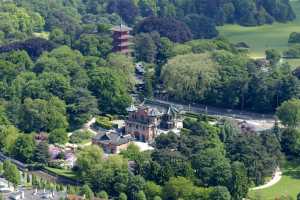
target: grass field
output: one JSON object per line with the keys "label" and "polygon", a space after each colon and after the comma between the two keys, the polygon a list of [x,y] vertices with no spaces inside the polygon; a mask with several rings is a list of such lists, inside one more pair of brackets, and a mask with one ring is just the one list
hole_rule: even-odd
{"label": "grass field", "polygon": [[[224,36],[230,40],[230,41],[235,43],[243,41],[247,43],[251,48],[250,52],[250,56],[255,57],[263,57],[265,49],[272,48],[279,49],[277,50],[283,51],[288,48],[288,40],[290,32],[300,32],[300,1],[296,0],[291,2],[295,12],[298,18],[292,22],[290,22],[285,24],[281,23],[275,23],[271,25],[267,25],[252,27],[244,27],[237,25],[226,25],[218,28],[220,35]],[[300,60],[296,61],[293,61],[293,64],[300,64]]]}
{"label": "grass field", "polygon": [[295,200],[297,195],[300,191],[300,166],[299,162],[297,163],[289,163],[284,166],[282,179],[276,184],[273,186],[269,188],[263,189],[262,190],[250,191],[249,196],[251,200],[251,198],[259,197],[259,199],[268,200],[273,200],[277,197],[279,197],[283,195],[287,195],[292,196]]}

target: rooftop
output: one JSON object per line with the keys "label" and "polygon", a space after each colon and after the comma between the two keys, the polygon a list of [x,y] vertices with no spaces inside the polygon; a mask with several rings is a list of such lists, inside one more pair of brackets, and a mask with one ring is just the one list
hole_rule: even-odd
{"label": "rooftop", "polygon": [[25,200],[37,200],[46,199],[59,200],[62,198],[66,197],[66,196],[65,192],[61,192],[42,190],[36,190],[30,189],[32,190],[24,190],[12,193],[4,193],[4,195],[3,195],[5,199],[19,199],[23,196],[24,198],[21,199]]}
{"label": "rooftop", "polygon": [[111,130],[104,133],[100,133],[96,135],[93,139],[93,140],[102,144],[108,144],[117,145],[127,144],[129,142],[133,141],[133,138],[129,135],[122,135],[119,133],[113,130]]}
{"label": "rooftop", "polygon": [[127,25],[120,24],[119,26],[115,26],[110,29],[115,32],[121,32],[130,31],[133,29],[126,26]]}

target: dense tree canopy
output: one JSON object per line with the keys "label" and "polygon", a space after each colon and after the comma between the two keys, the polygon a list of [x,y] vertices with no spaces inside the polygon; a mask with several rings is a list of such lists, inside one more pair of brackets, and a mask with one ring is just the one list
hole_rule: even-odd
{"label": "dense tree canopy", "polygon": [[280,120],[281,120],[282,124],[293,128],[299,126],[300,120],[300,101],[297,99],[291,99],[291,100],[284,102],[277,110],[277,115]]}
{"label": "dense tree canopy", "polygon": [[139,33],[141,32],[145,33],[154,32],[158,32],[161,36],[166,37],[175,42],[185,42],[191,40],[192,36],[192,34],[190,30],[187,26],[187,25],[173,18],[165,18],[153,17],[149,17],[142,21],[136,26],[135,31],[135,32]]}
{"label": "dense tree canopy", "polygon": [[[300,155],[299,113],[300,81],[289,65],[281,61],[281,53],[274,49],[266,50],[266,60],[257,60],[250,58],[247,54],[248,45],[243,42],[234,45],[224,38],[218,36],[217,25],[233,23],[249,26],[292,21],[295,17],[288,0],[90,0],[14,0],[8,1],[0,0],[0,152],[25,163],[49,166],[49,143],[63,145],[68,142],[79,144],[84,140],[90,140],[93,134],[74,130],[79,129],[89,120],[99,114],[122,117],[126,115],[126,109],[131,103],[133,97],[160,97],[185,103],[199,103],[233,109],[244,109],[258,112],[271,113],[277,109],[277,115],[284,127],[275,126],[274,129],[258,133],[245,131],[242,133],[239,126],[230,120],[221,120],[216,124],[208,122],[206,116],[193,116],[184,120],[184,127],[179,134],[171,132],[158,136],[153,144],[156,149],[152,151],[141,152],[137,146],[131,145],[119,155],[106,157],[101,149],[97,146],[78,148],[76,155],[78,159],[73,171],[83,185],[78,194],[91,198],[95,196],[105,199],[140,200],[178,199],[203,200],[240,200],[245,198],[250,185],[262,184],[274,171],[280,163],[282,156],[280,149],[291,159]],[[133,57],[111,51],[113,43],[110,27],[124,23],[133,28],[134,42]],[[144,85],[136,89],[135,68],[135,62],[142,62],[145,71],[144,78]],[[15,184],[19,183],[18,172],[14,166],[6,162],[4,177]],[[295,44],[282,54],[286,57],[300,57],[300,46]],[[288,42],[297,43],[299,34],[292,33]],[[43,143],[36,138],[45,136]],[[68,192],[73,193],[77,192],[69,188]],[[68,132],[73,132],[72,136],[68,137]],[[112,128],[110,121],[107,127]]]}
{"label": "dense tree canopy", "polygon": [[99,104],[104,112],[119,113],[125,113],[125,108],[129,106],[131,99],[128,93],[125,80],[119,75],[121,74],[114,73],[114,70],[107,68],[99,68],[91,73],[91,77],[90,88],[95,96],[99,98]]}
{"label": "dense tree canopy", "polygon": [[163,67],[161,76],[164,86],[171,96],[177,99],[182,99],[191,100],[197,97],[199,101],[205,94],[206,90],[212,83],[216,77],[218,68],[218,64],[214,62],[209,54],[188,54],[186,55],[178,56],[174,58],[169,60],[167,64]]}
{"label": "dense tree canopy", "polygon": [[2,41],[0,37],[0,44],[4,43],[8,40],[12,41],[18,39],[23,39],[30,35],[35,31],[42,31],[43,29],[44,24],[44,20],[39,13],[33,12],[20,7],[16,7],[16,5],[11,3],[9,3],[1,2],[0,9],[0,33],[4,34]]}
{"label": "dense tree canopy", "polygon": [[167,94],[169,98],[179,101],[200,103],[232,108],[245,109],[260,112],[274,112],[281,103],[291,98],[298,98],[300,93],[299,80],[293,73],[293,72],[288,64],[279,62],[280,55],[277,51],[269,50],[266,53],[269,61],[266,66],[261,66],[258,61],[253,60],[241,53],[227,41],[223,39],[217,39],[212,41],[206,42],[200,40],[192,41],[180,45],[176,44],[167,63],[161,67],[156,67],[160,74],[160,78],[156,77],[157,81],[161,82],[161,86]]}

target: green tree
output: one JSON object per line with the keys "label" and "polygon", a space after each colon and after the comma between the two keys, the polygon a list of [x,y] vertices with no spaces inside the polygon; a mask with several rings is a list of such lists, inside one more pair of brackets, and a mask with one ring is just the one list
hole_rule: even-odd
{"label": "green tree", "polygon": [[208,89],[217,76],[218,65],[214,62],[209,54],[189,54],[177,56],[169,60],[167,64],[163,66],[161,74],[161,79],[165,88],[169,95],[174,96],[176,100],[199,101],[204,98],[204,95]]}
{"label": "green tree", "polygon": [[281,57],[281,56],[280,52],[275,49],[268,49],[268,51],[267,49],[265,53],[266,55],[266,59],[269,60],[272,65],[274,65],[276,64],[280,61]]}
{"label": "green tree", "polygon": [[246,169],[243,163],[238,162],[234,162],[231,166],[232,170],[232,175],[231,186],[229,187],[232,197],[232,199],[237,200],[241,200],[246,197],[249,189],[249,183]]}
{"label": "green tree", "polygon": [[300,43],[300,33],[298,32],[292,32],[289,37],[289,38],[288,42],[291,43]]}
{"label": "green tree", "polygon": [[135,65],[132,58],[120,53],[110,53],[107,58],[107,62],[106,66],[109,68],[114,69],[117,73],[121,73],[123,75],[122,77],[125,81],[126,84],[129,89],[132,89],[135,83],[135,79],[134,75],[135,71]]}
{"label": "green tree", "polygon": [[34,153],[36,149],[36,144],[34,139],[32,135],[28,135],[22,134],[17,139],[13,150],[13,154],[16,159],[26,163],[30,163],[32,162],[34,157]]}
{"label": "green tree", "polygon": [[87,200],[91,200],[95,197],[94,196],[93,192],[89,186],[85,184],[81,189],[81,195],[85,195],[85,196]]}
{"label": "green tree", "polygon": [[227,188],[222,186],[218,186],[217,188],[216,186],[210,194],[209,199],[212,200],[231,200],[231,196]]}
{"label": "green tree", "polygon": [[2,152],[6,154],[11,155],[13,154],[13,150],[15,146],[16,141],[19,136],[19,130],[14,127],[15,126],[9,125],[11,126],[1,126],[0,129],[0,147]]}
{"label": "green tree", "polygon": [[6,113],[5,108],[4,106],[0,105],[0,124],[3,125],[10,125],[11,124],[8,118]]}
{"label": "green tree", "polygon": [[103,155],[103,150],[101,149],[97,146],[88,146],[90,147],[86,147],[83,151],[80,152],[78,156],[77,161],[78,172],[81,178],[84,178],[89,175],[92,171],[97,165],[102,163]]}
{"label": "green tree", "polygon": [[135,55],[138,61],[143,61],[149,63],[154,63],[156,58],[157,50],[155,43],[150,34],[142,33],[135,37]]}
{"label": "green tree", "polygon": [[122,77],[115,71],[111,69],[107,68],[99,68],[91,73],[91,77],[90,88],[99,101],[99,105],[102,111],[109,113],[121,113],[119,114],[125,113],[125,109],[130,105],[131,99],[128,92],[126,85],[124,81],[124,77]]}
{"label": "green tree", "polygon": [[122,154],[125,158],[129,158],[128,159],[133,161],[136,160],[137,160],[141,153],[140,154],[140,150],[138,146],[132,143],[130,144],[129,144],[126,150],[121,151],[121,156]]}
{"label": "green tree", "polygon": [[135,199],[136,197],[136,200],[147,200],[145,193],[143,191],[139,191],[136,195]]}
{"label": "green tree", "polygon": [[297,200],[300,200],[300,193],[298,193],[297,198]]}
{"label": "green tree", "polygon": [[212,19],[202,15],[202,16],[195,14],[190,14],[186,16],[185,16],[184,20],[187,25],[188,25],[192,32],[194,40],[195,39],[210,39],[215,37],[218,36],[218,32],[216,28],[216,26],[213,20]]}
{"label": "green tree", "polygon": [[298,126],[300,122],[300,100],[296,99],[292,99],[282,103],[282,104],[277,110],[276,114],[280,120],[283,125],[294,128]]}
{"label": "green tree", "polygon": [[0,175],[3,175],[4,170],[3,165],[3,163],[0,163]]}
{"label": "green tree", "polygon": [[6,53],[1,54],[0,57],[4,57],[2,58],[5,59],[5,60],[14,64],[18,67],[18,70],[19,72],[27,70],[31,70],[33,66],[33,62],[26,51],[22,50],[19,51],[13,51]]}
{"label": "green tree", "polygon": [[286,154],[286,155],[298,157],[296,156],[300,155],[300,131],[297,129],[287,129],[283,131],[281,139],[281,145],[283,152],[287,153]]}
{"label": "green tree", "polygon": [[64,33],[61,29],[57,28],[54,29],[50,32],[49,39],[53,42],[60,45],[70,45],[71,43],[71,39],[69,35],[64,34]]}
{"label": "green tree", "polygon": [[179,199],[190,199],[190,197],[192,194],[194,186],[192,182],[189,180],[183,177],[179,177],[175,178],[176,177],[172,178],[164,185],[163,192],[164,199],[176,200]]}
{"label": "green tree", "polygon": [[38,78],[44,89],[49,93],[61,99],[65,99],[67,94],[71,87],[70,84],[70,80],[63,75],[61,74],[50,72],[45,72],[41,74],[40,74]]}
{"label": "green tree", "polygon": [[99,191],[101,192],[97,193],[97,196],[102,199],[104,200],[108,200],[109,198],[109,197],[106,191]]}
{"label": "green tree", "polygon": [[196,155],[193,157],[192,161],[192,165],[195,170],[198,177],[202,182],[203,184],[211,186],[226,185],[230,182],[231,176],[231,170],[229,161],[225,156],[225,155],[213,148],[208,148],[206,149],[201,151]]}
{"label": "green tree", "polygon": [[124,193],[120,193],[119,198],[118,196],[118,200],[127,200],[127,195]]}
{"label": "green tree", "polygon": [[34,154],[34,160],[39,163],[42,164],[47,165],[49,161],[50,157],[49,152],[49,146],[47,142],[40,142],[37,146],[37,147]]}
{"label": "green tree", "polygon": [[[129,178],[127,188],[127,194],[129,199],[135,199],[139,195],[140,195],[142,199],[144,195],[143,189],[144,191],[145,185],[145,180],[142,176],[138,175],[130,175]],[[139,194],[142,190],[143,194]]]}
{"label": "green tree", "polygon": [[149,71],[150,70],[147,70],[145,75],[145,79],[144,77],[145,81],[144,95],[146,98],[150,98],[153,97],[153,80],[151,75]]}
{"label": "green tree", "polygon": [[1,17],[0,24],[0,28],[3,32],[5,38],[9,38],[11,40],[23,39],[27,36],[31,36],[31,34],[35,31],[41,31],[44,24],[45,23],[43,18],[38,13],[32,12],[21,7],[17,7],[15,4],[8,2],[2,2],[0,7]]}
{"label": "green tree", "polygon": [[67,133],[65,129],[54,129],[54,130],[50,132],[48,140],[49,140],[49,143],[53,144],[57,143],[59,144],[63,144],[67,143],[68,139],[68,137]]}
{"label": "green tree", "polygon": [[162,187],[151,181],[147,181],[145,189],[145,193],[148,199],[152,200],[157,196],[162,196]]}
{"label": "green tree", "polygon": [[100,113],[99,112],[98,103],[96,97],[92,95],[90,91],[84,88],[76,88],[78,89],[74,89],[68,94],[67,101],[67,112],[69,117],[70,125],[73,129],[74,126],[75,128],[80,127],[85,123],[93,116],[94,116]]}
{"label": "green tree", "polygon": [[174,44],[167,38],[163,37],[161,37],[158,43],[159,44],[158,47],[157,51],[158,51],[156,60],[158,65],[156,69],[156,73],[155,73],[157,78],[161,77],[160,76],[160,67],[166,63],[169,58],[173,55],[173,48]]}
{"label": "green tree", "polygon": [[24,131],[28,132],[37,131],[37,132],[42,131],[51,131],[55,129],[63,128],[67,128],[68,124],[66,116],[66,107],[65,103],[56,97],[51,97],[48,101],[40,99],[32,99],[28,98],[24,100],[23,109],[22,109],[20,126]]}
{"label": "green tree", "polygon": [[75,42],[75,48],[79,50],[83,55],[87,56],[100,56],[105,58],[108,55],[112,48],[112,41],[110,37],[106,37],[104,36],[100,37],[94,34],[82,34],[79,39]]}
{"label": "green tree", "polygon": [[4,171],[3,176],[10,182],[15,186],[13,187],[15,187],[20,184],[20,172],[18,170],[16,165],[12,163],[8,160],[5,160],[3,164]]}
{"label": "green tree", "polygon": [[[263,184],[266,177],[271,176],[277,167],[280,162],[281,158],[280,145],[276,139],[276,138],[271,132],[267,132],[259,135],[251,134],[240,134],[235,137],[230,143],[226,144],[228,153],[230,160],[235,161],[243,162],[247,170],[247,174],[249,178],[249,180],[254,182],[256,185]],[[252,164],[255,163],[255,165]]]}

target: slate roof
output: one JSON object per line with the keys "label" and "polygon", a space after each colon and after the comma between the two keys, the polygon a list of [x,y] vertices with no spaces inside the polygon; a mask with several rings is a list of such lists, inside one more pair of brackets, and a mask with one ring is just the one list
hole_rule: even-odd
{"label": "slate roof", "polygon": [[126,108],[127,113],[128,112],[132,112],[137,111],[137,108],[132,104],[130,107]]}
{"label": "slate roof", "polygon": [[111,30],[117,32],[130,31],[133,29],[131,28],[130,28],[125,25],[121,24],[122,25],[115,26],[111,28]]}
{"label": "slate roof", "polygon": [[152,109],[154,108],[158,110],[161,114],[164,114],[173,115],[173,116],[181,113],[181,111],[179,109],[172,105],[169,105],[161,103],[154,102],[150,100],[146,99],[145,100],[142,105],[145,106],[151,107]]}
{"label": "slate roof", "polygon": [[150,108],[150,110],[148,114],[149,116],[153,117],[160,116],[161,115],[161,111],[160,113],[159,110],[156,108]]}
{"label": "slate roof", "polygon": [[93,139],[93,140],[102,144],[106,144],[118,145],[126,144],[134,140],[133,139],[130,135],[121,135],[118,133],[114,131],[108,131],[104,133],[100,133],[96,135]]}

